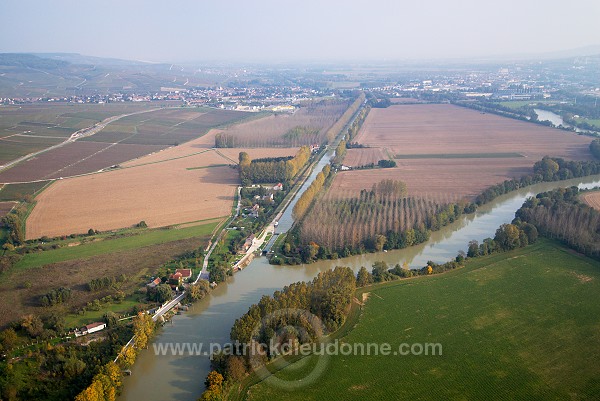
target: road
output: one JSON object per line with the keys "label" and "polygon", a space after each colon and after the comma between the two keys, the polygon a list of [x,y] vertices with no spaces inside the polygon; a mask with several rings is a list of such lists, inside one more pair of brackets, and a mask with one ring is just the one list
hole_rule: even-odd
{"label": "road", "polygon": [[178,295],[168,303],[162,307],[158,309],[152,317],[152,321],[157,321],[160,317],[177,305],[184,298],[186,293],[182,291],[182,293]]}
{"label": "road", "polygon": [[208,261],[210,256],[214,250],[225,231],[230,225],[232,221],[239,216],[241,209],[241,191],[242,187],[240,185],[237,189],[237,197],[238,201],[236,206],[236,210],[234,216],[230,220],[228,224],[222,229],[219,235],[215,241],[210,246],[207,252],[204,257],[202,268],[200,273],[194,282],[195,285],[200,279],[209,279],[208,266]]}

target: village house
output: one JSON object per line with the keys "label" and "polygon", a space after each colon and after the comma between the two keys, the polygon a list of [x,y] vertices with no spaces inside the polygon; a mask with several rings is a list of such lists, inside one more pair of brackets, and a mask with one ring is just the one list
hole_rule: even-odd
{"label": "village house", "polygon": [[182,284],[182,274],[178,272],[175,273],[170,275],[168,281],[170,285],[173,289],[175,289]]}
{"label": "village house", "polygon": [[247,252],[250,248],[252,245],[255,238],[255,235],[253,234],[248,237],[242,247],[242,252]]}
{"label": "village house", "polygon": [[161,279],[158,277],[156,278],[147,284],[147,288],[152,289],[159,285],[161,283]]}
{"label": "village house", "polygon": [[183,282],[187,282],[188,280],[192,278],[192,270],[190,269],[177,269],[175,273],[175,274],[180,273],[181,275],[181,279]]}
{"label": "village house", "polygon": [[283,190],[283,184],[281,183],[276,184],[272,189],[275,191],[278,191]]}
{"label": "village house", "polygon": [[76,330],[75,332],[75,336],[77,337],[82,336],[103,330],[107,327],[106,323],[102,322],[95,322],[90,324],[89,324],[81,328],[81,330]]}
{"label": "village house", "polygon": [[259,213],[260,207],[258,204],[255,204],[252,208],[250,212],[250,216],[256,218],[257,218]]}

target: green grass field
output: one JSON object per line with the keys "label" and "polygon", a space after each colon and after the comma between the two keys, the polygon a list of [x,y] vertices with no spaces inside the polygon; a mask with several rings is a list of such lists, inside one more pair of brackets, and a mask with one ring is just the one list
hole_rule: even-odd
{"label": "green grass field", "polygon": [[87,258],[93,256],[117,252],[184,239],[209,235],[220,221],[214,220],[205,224],[192,226],[183,228],[161,229],[154,229],[143,231],[138,234],[114,239],[109,239],[83,244],[76,246],[66,246],[58,249],[35,253],[26,254],[14,267],[18,269],[26,269],[63,261]]}
{"label": "green grass field", "polygon": [[[370,293],[363,310],[342,329],[343,341],[350,343],[389,343],[394,351],[402,343],[440,343],[443,347],[443,356],[332,356],[323,375],[315,382],[294,392],[287,392],[262,382],[250,388],[248,400],[331,400],[541,400],[598,399],[600,392],[600,311],[600,263],[577,255],[548,240],[541,240],[534,245],[508,253],[470,260],[465,268],[440,275],[393,282],[365,289]],[[309,357],[277,373],[276,377],[292,380],[305,376],[314,363]]]}
{"label": "green grass field", "polygon": [[509,152],[503,153],[499,153],[459,153],[437,154],[398,154],[393,157],[395,159],[424,159],[428,158],[441,159],[460,159],[483,158],[511,158],[524,157],[521,153]]}
{"label": "green grass field", "polygon": [[577,118],[577,121],[580,122],[584,122],[589,124],[597,128],[600,128],[600,119],[593,119],[581,118]]}
{"label": "green grass field", "polygon": [[512,101],[500,102],[501,105],[507,107],[514,109],[517,109],[526,106],[531,105],[535,106],[534,105],[546,103],[556,103],[556,101],[546,101],[534,100],[531,100],[527,101]]}
{"label": "green grass field", "polygon": [[92,322],[99,321],[103,321],[103,317],[106,312],[111,311],[120,316],[128,313],[136,306],[141,304],[135,295],[134,295],[127,298],[120,303],[112,303],[107,305],[103,305],[98,311],[87,310],[84,314],[69,314],[65,316],[65,323],[67,328],[81,327]]}

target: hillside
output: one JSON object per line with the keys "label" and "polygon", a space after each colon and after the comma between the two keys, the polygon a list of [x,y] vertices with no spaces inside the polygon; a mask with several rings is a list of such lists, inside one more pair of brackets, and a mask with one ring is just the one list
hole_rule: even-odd
{"label": "hillside", "polygon": [[168,64],[100,58],[67,53],[40,53],[36,54],[18,53],[0,53],[0,97],[29,97],[62,96],[86,94],[105,94],[119,92],[148,92],[159,91],[161,87],[183,87],[187,81],[188,87],[213,84],[219,79],[219,75],[207,76],[192,69]]}

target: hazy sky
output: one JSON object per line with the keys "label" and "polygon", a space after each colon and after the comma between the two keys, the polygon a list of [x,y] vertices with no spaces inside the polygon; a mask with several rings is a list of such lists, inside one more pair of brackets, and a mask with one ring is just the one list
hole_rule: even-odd
{"label": "hazy sky", "polygon": [[483,57],[497,55],[555,51],[600,44],[600,0],[594,0],[349,0],[298,0],[294,1],[250,0],[173,0],[95,0],[0,0],[0,52],[74,52],[90,55],[154,61],[300,61],[395,60],[409,59]]}

